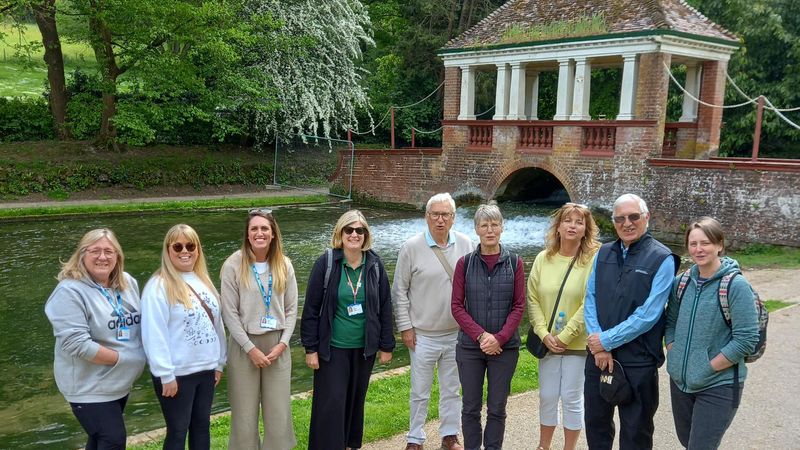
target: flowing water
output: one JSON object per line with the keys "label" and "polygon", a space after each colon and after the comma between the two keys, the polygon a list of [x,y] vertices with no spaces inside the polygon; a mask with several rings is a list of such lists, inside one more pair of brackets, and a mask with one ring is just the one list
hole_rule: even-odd
{"label": "flowing water", "polygon": [[[186,213],[182,212],[0,223],[0,371],[4,379],[0,387],[0,449],[51,449],[80,448],[85,442],[85,435],[55,385],[52,370],[54,340],[51,327],[43,311],[44,303],[55,286],[59,263],[69,257],[82,234],[96,227],[109,227],[117,233],[125,254],[125,269],[138,280],[141,289],[159,264],[161,244],[166,230],[176,223],[188,223],[198,231],[203,244],[212,278],[218,284],[219,269],[225,258],[240,247],[244,229],[244,211],[231,211]],[[282,232],[285,250],[295,266],[301,301],[312,264],[328,244],[335,221],[346,207],[323,206],[319,207],[289,207],[276,210],[275,215]],[[506,224],[501,240],[505,246],[523,257],[527,274],[534,257],[542,247],[551,208],[524,204],[502,204]],[[362,208],[373,231],[375,249],[384,260],[391,279],[398,249],[407,238],[426,228],[421,212],[368,208]],[[146,369],[134,387],[125,412],[129,435],[164,426],[163,419]],[[292,389],[296,392],[309,390],[312,374],[305,366],[298,325],[292,343],[293,366]],[[459,208],[454,228],[467,234],[477,241],[472,225],[473,208]],[[224,376],[214,401],[214,413],[228,408]],[[390,368],[405,365],[409,362],[403,345],[399,345]],[[376,371],[385,370],[386,366],[376,366]]]}

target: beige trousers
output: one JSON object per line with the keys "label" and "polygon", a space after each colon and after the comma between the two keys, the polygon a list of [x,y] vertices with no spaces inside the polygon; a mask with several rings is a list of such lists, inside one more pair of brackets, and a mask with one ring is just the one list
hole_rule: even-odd
{"label": "beige trousers", "polygon": [[[291,351],[287,348],[275,362],[264,368],[258,368],[251,361],[248,356],[233,339],[229,338],[227,366],[228,378],[228,397],[231,408],[231,429],[229,443],[229,450],[289,450],[294,448],[296,443],[291,412]],[[282,331],[271,331],[261,335],[249,335],[250,340],[265,354],[269,353],[271,348],[278,344]],[[264,433],[263,441],[260,440],[258,424],[259,410],[262,414]]]}

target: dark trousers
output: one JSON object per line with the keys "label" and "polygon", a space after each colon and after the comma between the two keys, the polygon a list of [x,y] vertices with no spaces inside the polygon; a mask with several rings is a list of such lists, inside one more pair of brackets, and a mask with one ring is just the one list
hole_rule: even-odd
{"label": "dark trousers", "polygon": [[346,447],[360,448],[362,444],[364,423],[364,405],[371,372],[375,361],[375,355],[364,358],[364,349],[343,349],[332,347],[330,361],[319,360],[319,368],[314,372],[312,405],[308,450],[342,450]]}
{"label": "dark trousers", "polygon": [[152,377],[156,395],[160,403],[166,424],[167,432],[163,447],[164,450],[184,450],[188,432],[190,450],[206,450],[210,448],[210,416],[215,384],[214,369],[177,377],[178,389],[177,394],[173,397],[162,397],[162,384],[159,377]]}
{"label": "dark trousers", "polygon": [[123,412],[128,399],[127,395],[117,400],[94,403],[70,403],[72,411],[76,418],[87,434],[88,438],[85,448],[87,450],[120,450],[125,449],[127,436],[123,416]]}
{"label": "dark trousers", "polygon": [[[511,380],[515,371],[519,355],[519,349],[505,349],[498,355],[487,355],[478,348],[464,348],[459,344],[456,348],[456,359],[462,390],[462,425],[465,450],[480,450],[482,441],[486,450],[501,450],[504,438],[507,400],[511,390]],[[486,426],[482,432],[481,417],[484,377],[487,381],[487,419]]]}
{"label": "dark trousers", "polygon": [[[673,416],[677,435],[681,444],[689,450],[714,450],[718,448],[725,432],[731,423],[738,408],[738,402],[733,401],[740,398],[741,393],[732,385],[719,386],[694,393],[683,393],[670,379],[670,390]],[[743,389],[740,384],[739,390]]]}
{"label": "dark trousers", "polygon": [[[620,450],[644,450],[653,448],[654,423],[653,418],[659,403],[658,380],[657,366],[653,365],[642,367],[622,367],[633,391],[633,400],[628,404],[618,406],[620,421]],[[615,427],[613,419],[615,406],[608,403],[600,396],[599,387],[600,370],[596,367],[594,355],[588,354],[585,367],[584,402],[586,434],[588,446],[592,450],[604,450],[612,448],[615,432]]]}

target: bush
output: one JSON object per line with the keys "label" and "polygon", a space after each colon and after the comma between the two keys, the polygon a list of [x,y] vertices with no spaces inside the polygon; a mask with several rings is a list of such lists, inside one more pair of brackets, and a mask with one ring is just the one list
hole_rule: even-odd
{"label": "bush", "polygon": [[54,126],[51,113],[47,101],[42,98],[13,98],[9,99],[0,97],[0,142],[52,139],[54,132]]}

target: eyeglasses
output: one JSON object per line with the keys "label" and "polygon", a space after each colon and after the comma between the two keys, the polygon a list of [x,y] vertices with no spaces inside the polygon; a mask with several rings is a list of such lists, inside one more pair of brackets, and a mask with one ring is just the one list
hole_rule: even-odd
{"label": "eyeglasses", "polygon": [[494,231],[498,231],[502,228],[502,224],[498,223],[493,223],[491,224],[485,223],[481,224],[480,224],[478,228],[483,231],[487,231],[490,229]]}
{"label": "eyeglasses", "polygon": [[183,252],[184,248],[189,252],[194,252],[197,247],[198,246],[194,243],[187,243],[185,244],[178,242],[171,244],[171,249],[177,253]]}
{"label": "eyeglasses", "polygon": [[344,227],[343,228],[343,234],[348,235],[353,234],[351,233],[355,232],[359,235],[363,235],[367,232],[366,228],[362,227],[354,227],[346,226]]}
{"label": "eyeglasses", "polygon": [[271,215],[273,211],[271,209],[259,208],[256,208],[249,210],[248,214],[251,215]]}
{"label": "eyeglasses", "polygon": [[568,203],[565,203],[565,206],[578,207],[576,208],[588,209],[588,206],[584,204],[570,202],[566,202]]}
{"label": "eyeglasses", "polygon": [[427,213],[429,217],[435,220],[444,219],[446,220],[452,217],[455,214],[448,212],[429,212]]}
{"label": "eyeglasses", "polygon": [[641,213],[633,213],[626,216],[625,215],[621,216],[612,216],[613,221],[617,224],[624,224],[627,218],[631,223],[635,223],[641,219],[642,215]]}
{"label": "eyeglasses", "polygon": [[84,252],[92,257],[97,258],[104,254],[110,258],[115,258],[117,253],[114,249],[100,249],[96,248],[94,249],[88,249]]}

